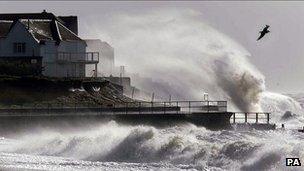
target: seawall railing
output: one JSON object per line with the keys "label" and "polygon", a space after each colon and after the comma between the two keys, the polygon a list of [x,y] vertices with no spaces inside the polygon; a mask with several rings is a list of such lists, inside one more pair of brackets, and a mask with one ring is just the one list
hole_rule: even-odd
{"label": "seawall railing", "polygon": [[57,62],[61,62],[62,63],[66,62],[79,63],[98,63],[99,61],[99,52],[87,52],[81,53],[63,52],[60,52],[56,53],[48,53],[48,55],[53,55],[55,58]]}
{"label": "seawall railing", "polygon": [[230,120],[232,124],[241,123],[265,123],[269,124],[270,122],[270,113],[266,112],[233,112],[233,114]]}
{"label": "seawall railing", "polygon": [[75,112],[73,113],[86,112],[92,112],[102,114],[165,114],[184,114],[207,113],[212,113],[227,112],[227,101],[178,101],[156,102],[149,102],[138,101],[134,102],[130,102],[116,103],[105,105],[100,105],[85,103],[44,103],[33,105],[22,105],[6,107],[0,107],[0,115],[3,115],[13,113],[61,113],[68,113]]}

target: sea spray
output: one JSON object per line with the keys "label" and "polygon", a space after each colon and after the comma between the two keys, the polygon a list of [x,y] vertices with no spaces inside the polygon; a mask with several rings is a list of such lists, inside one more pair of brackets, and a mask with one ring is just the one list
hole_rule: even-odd
{"label": "sea spray", "polygon": [[[278,124],[283,123],[289,128],[297,128],[297,129],[303,126],[304,120],[304,112],[299,102],[288,96],[282,94],[271,92],[266,91],[261,93],[261,97],[260,104],[263,110],[269,112],[271,112],[272,122],[274,122]],[[283,119],[284,114],[288,111],[293,114],[292,118]]]}
{"label": "sea spray", "polygon": [[235,62],[231,62],[234,60],[234,56],[229,56],[219,60],[215,61],[215,69],[217,77],[217,85],[223,89],[227,94],[233,103],[238,106],[241,111],[262,111],[260,104],[260,97],[262,92],[265,91],[264,81],[264,77],[258,72],[253,68],[252,69],[249,65],[246,69],[235,66],[229,66],[231,65],[235,65]]}
{"label": "sea spray", "polygon": [[[198,127],[191,124],[186,124],[174,127],[159,128],[148,126],[130,126],[120,125],[113,121],[102,124],[95,123],[93,128],[82,127],[82,131],[73,132],[67,131],[60,131],[50,128],[41,129],[41,132],[36,132],[32,134],[25,133],[23,136],[19,136],[15,141],[10,140],[10,147],[4,146],[0,145],[0,155],[1,163],[17,161],[13,156],[24,157],[26,161],[33,160],[33,164],[38,163],[39,158],[43,158],[43,160],[48,160],[48,166],[64,164],[76,167],[82,161],[92,161],[86,166],[93,166],[99,163],[106,163],[111,162],[111,165],[107,164],[109,168],[120,166],[124,166],[126,162],[134,165],[133,167],[144,164],[147,169],[154,167],[162,167],[163,165],[172,164],[183,168],[203,170],[208,169],[239,170],[254,170],[258,169],[279,170],[283,169],[285,166],[284,156],[293,156],[304,157],[304,147],[300,142],[304,140],[300,133],[293,131],[235,131],[231,130],[219,131],[209,131],[202,127]],[[53,160],[54,157],[65,157],[64,160],[75,160],[75,162],[61,161]],[[7,156],[8,154],[12,155],[13,160]],[[32,160],[31,156],[36,156]]]}
{"label": "sea spray", "polygon": [[264,76],[246,59],[251,56],[245,49],[227,36],[216,30],[201,20],[201,14],[199,12],[191,10],[160,10],[154,11],[149,11],[145,12],[140,15],[132,14],[124,14],[114,15],[107,20],[101,25],[93,25],[93,27],[100,28],[96,34],[113,44],[118,63],[126,65],[128,72],[138,74],[142,77],[152,79],[138,80],[136,76],[132,78],[132,82],[138,87],[151,92],[155,92],[159,97],[168,97],[170,93],[174,99],[194,99],[198,100],[202,99],[203,92],[208,92],[212,100],[217,100],[222,99],[231,101],[232,109],[244,111],[259,111],[259,93],[265,89],[264,82]]}
{"label": "sea spray", "polygon": [[[110,42],[115,48],[116,59],[118,64],[126,65],[132,79],[133,84],[142,89],[151,92],[155,92],[156,96],[166,101],[171,94],[174,99],[186,100],[185,99],[201,100],[204,92],[208,92],[211,100],[229,100],[229,110],[236,111],[244,111],[259,112],[263,111],[267,112],[268,108],[264,108],[268,103],[263,93],[267,92],[265,84],[265,78],[249,61],[252,57],[249,52],[240,45],[230,38],[212,27],[202,20],[203,14],[195,10],[181,9],[163,9],[161,8],[156,10],[140,11],[140,16],[135,13],[125,13],[113,14],[102,23],[93,24],[93,27],[98,28],[94,34],[98,35],[103,40]],[[265,98],[261,103],[261,98]]]}

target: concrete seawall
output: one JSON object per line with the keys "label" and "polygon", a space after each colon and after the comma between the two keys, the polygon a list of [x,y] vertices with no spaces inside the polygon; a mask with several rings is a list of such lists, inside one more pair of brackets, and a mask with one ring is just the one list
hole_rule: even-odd
{"label": "concrete seawall", "polygon": [[168,113],[158,112],[155,110],[152,112],[147,109],[140,109],[141,111],[139,115],[139,111],[134,112],[134,109],[126,112],[125,110],[121,109],[115,109],[115,112],[111,111],[102,111],[102,109],[95,108],[90,110],[91,109],[83,109],[79,110],[69,109],[58,109],[46,110],[42,111],[41,109],[36,111],[27,109],[14,110],[10,111],[6,110],[1,110],[0,115],[0,128],[3,130],[9,130],[12,126],[20,128],[25,128],[35,126],[47,125],[51,125],[60,123],[62,125],[67,125],[90,124],[90,122],[99,123],[105,122],[113,120],[121,124],[138,125],[142,124],[155,126],[159,127],[163,127],[177,125],[183,123],[192,123],[198,126],[203,126],[209,129],[215,130],[222,129],[227,129],[231,128],[230,122],[230,118],[233,113],[227,112],[216,112],[208,113],[194,112],[190,114],[181,112],[175,113],[176,107],[172,107],[170,112],[170,108],[166,109]]}

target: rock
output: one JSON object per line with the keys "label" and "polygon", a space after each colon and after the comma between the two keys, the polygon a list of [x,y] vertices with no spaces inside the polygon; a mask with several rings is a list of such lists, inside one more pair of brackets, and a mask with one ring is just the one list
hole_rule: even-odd
{"label": "rock", "polygon": [[282,117],[281,116],[281,120],[288,120],[295,117],[297,115],[295,114],[294,114],[290,111],[286,111]]}

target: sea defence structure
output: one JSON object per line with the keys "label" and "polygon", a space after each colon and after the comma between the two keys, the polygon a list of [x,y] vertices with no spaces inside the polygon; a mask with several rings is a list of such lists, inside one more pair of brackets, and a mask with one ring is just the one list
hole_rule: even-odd
{"label": "sea defence structure", "polygon": [[[257,129],[274,129],[274,125],[270,124],[270,113],[251,113],[229,112],[227,110],[227,101],[180,101],[158,102],[149,102],[137,101],[135,102],[128,102],[106,107],[102,106],[87,104],[41,104],[38,106],[22,106],[7,108],[0,108],[0,125],[5,125],[12,121],[16,124],[40,123],[40,121],[54,121],[58,120],[68,122],[78,120],[91,120],[95,121],[110,120],[114,120],[121,123],[132,124],[147,124],[159,126],[166,126],[186,122],[192,123],[199,126],[203,126],[209,129],[215,130],[220,129],[231,129],[233,124],[246,125],[252,125]],[[250,124],[253,119],[255,121]]]}

